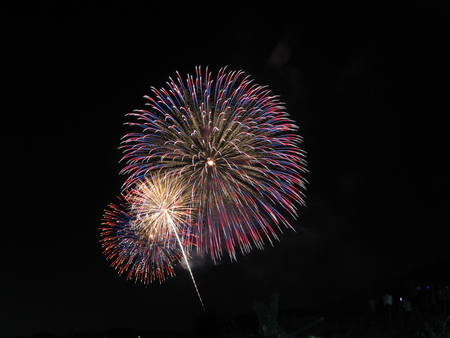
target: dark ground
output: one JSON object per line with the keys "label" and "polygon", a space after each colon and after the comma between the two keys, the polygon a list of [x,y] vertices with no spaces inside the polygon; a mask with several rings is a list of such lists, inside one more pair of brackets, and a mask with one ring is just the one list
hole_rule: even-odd
{"label": "dark ground", "polygon": [[[420,281],[430,280],[439,281],[448,286],[450,282],[450,260],[436,264],[432,264],[395,278],[380,280],[372,287],[330,303],[308,308],[300,308],[279,312],[276,327],[278,334],[277,338],[312,337],[333,338],[356,337],[386,337],[441,338],[450,337],[450,301],[447,300],[447,314],[438,311],[437,307],[430,306],[429,310],[424,309],[419,302],[415,311],[407,312],[399,310],[398,302],[399,296],[406,296],[405,283],[411,280]],[[246,313],[227,319],[220,318],[215,311],[209,311],[200,316],[196,316],[196,329],[192,332],[177,332],[177,326],[175,321],[173,331],[147,332],[123,328],[112,329],[106,331],[85,333],[75,332],[70,332],[63,336],[66,338],[183,338],[210,337],[230,338],[259,337],[276,337],[274,336],[264,336],[259,333],[259,325],[257,313]],[[381,307],[381,295],[385,289],[391,290],[394,300],[392,319],[389,323],[385,310]],[[368,313],[367,301],[369,294],[373,295],[377,302],[378,307],[375,313]],[[32,338],[49,338],[56,337],[42,332]],[[267,299],[260,302],[269,308],[274,302]],[[276,306],[283,303],[283,294],[279,294]]]}
{"label": "dark ground", "polygon": [[[404,337],[425,338],[429,337],[440,338],[450,337],[450,315],[442,315],[420,312],[414,312],[409,315],[403,314],[395,314],[392,321],[388,322],[383,314],[370,315],[366,314],[356,316],[337,314],[325,317],[313,316],[298,316],[294,313],[285,313],[280,319],[280,334],[277,338],[309,337],[333,338],[356,337],[394,337],[399,338]],[[262,337],[274,337],[258,335],[258,325],[256,316],[249,315],[244,317],[226,321],[219,326],[209,327],[212,322],[206,325],[210,329],[187,333],[179,333],[174,331],[154,332],[144,332],[128,329],[116,329],[88,334],[82,333],[71,333],[63,336],[69,338],[106,338],[185,338],[208,337],[233,338]],[[43,333],[33,336],[33,338],[54,338],[55,336]],[[240,323],[240,320],[245,320],[245,323]]]}

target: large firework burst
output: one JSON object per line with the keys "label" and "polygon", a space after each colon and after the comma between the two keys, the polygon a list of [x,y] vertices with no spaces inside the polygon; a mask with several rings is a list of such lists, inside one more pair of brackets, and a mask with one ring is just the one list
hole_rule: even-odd
{"label": "large firework burst", "polygon": [[128,163],[122,172],[129,175],[125,187],[131,188],[155,172],[174,176],[176,180],[182,180],[195,206],[192,215],[196,224],[194,231],[198,250],[208,252],[214,260],[221,259],[224,249],[233,261],[236,257],[236,247],[246,254],[255,246],[262,249],[265,240],[278,239],[276,230],[281,230],[280,225],[291,227],[287,218],[279,210],[279,206],[296,219],[296,204],[303,203],[302,190],[305,184],[302,174],[305,170],[304,154],[299,147],[302,138],[296,133],[298,128],[289,117],[282,102],[267,88],[254,83],[252,79],[242,71],[228,71],[221,69],[214,80],[208,71],[203,73],[198,66],[195,77],[188,75],[185,81],[178,73],[177,79],[167,81],[167,88],[158,89],[152,88],[153,96],[147,96],[149,109],[135,111],[129,115],[137,118],[137,122],[130,123],[138,132],[127,134],[123,140],[124,160]]}

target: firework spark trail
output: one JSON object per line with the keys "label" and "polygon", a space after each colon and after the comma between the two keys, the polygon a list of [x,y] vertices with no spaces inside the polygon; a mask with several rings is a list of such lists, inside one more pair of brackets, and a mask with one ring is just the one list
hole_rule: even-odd
{"label": "firework spark trail", "polygon": [[172,219],[166,210],[166,214],[167,218],[173,229],[173,231],[176,237],[181,251],[187,267],[194,285],[197,294],[200,302],[204,311],[205,311],[205,307],[201,296],[197,285],[191,269],[189,264],[187,255],[186,254],[179,236],[178,236],[176,228],[174,223]]}
{"label": "firework spark trail", "polygon": [[122,172],[129,175],[124,187],[133,187],[153,173],[158,172],[180,178],[190,190],[191,201],[195,201],[196,205],[191,212],[196,225],[193,229],[198,252],[208,251],[214,261],[221,259],[224,249],[232,260],[236,259],[236,245],[245,254],[254,246],[262,249],[265,240],[278,240],[276,230],[281,231],[280,224],[292,229],[288,220],[276,207],[281,206],[292,217],[297,218],[296,203],[303,204],[303,192],[306,182],[301,174],[306,172],[305,154],[299,147],[302,138],[296,134],[298,128],[285,111],[284,104],[265,87],[255,84],[251,78],[241,71],[228,72],[222,68],[214,80],[208,70],[204,73],[197,66],[195,76],[189,75],[184,81],[178,73],[176,80],[169,78],[168,87],[160,89],[152,88],[153,95],[147,96],[149,109],[135,111],[129,115],[138,120],[129,124],[141,132],[130,133],[124,137],[122,144],[126,165]]}

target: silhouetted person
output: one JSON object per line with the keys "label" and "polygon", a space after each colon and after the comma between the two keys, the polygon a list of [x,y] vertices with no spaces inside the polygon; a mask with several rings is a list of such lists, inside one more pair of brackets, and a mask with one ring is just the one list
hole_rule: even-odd
{"label": "silhouetted person", "polygon": [[370,294],[368,301],[368,309],[369,313],[375,313],[376,311],[376,301]]}
{"label": "silhouetted person", "polygon": [[417,310],[418,302],[418,282],[414,280],[408,280],[410,281],[406,282],[404,287],[409,297],[410,302],[411,304],[412,310],[416,311]]}
{"label": "silhouetted person", "polygon": [[436,291],[436,296],[438,307],[438,313],[441,314],[445,314],[447,313],[446,309],[446,305],[447,299],[446,290],[439,281],[437,284]]}
{"label": "silhouetted person", "polygon": [[428,297],[426,291],[426,285],[422,281],[418,283],[418,293],[419,307],[420,311],[427,312],[431,311],[430,310]]}
{"label": "silhouetted person", "polygon": [[403,305],[405,312],[410,313],[413,309],[411,302],[411,300],[410,296],[406,296],[403,300]]}
{"label": "silhouetted person", "polygon": [[450,311],[450,283],[446,282],[448,283],[445,283],[445,287],[444,287],[446,291],[446,308],[449,309],[449,313]]}
{"label": "silhouetted person", "polygon": [[426,286],[425,286],[429,304],[431,312],[434,313],[438,312],[437,311],[437,305],[436,294],[434,284],[432,280],[427,280],[426,282]]}
{"label": "silhouetted person", "polygon": [[387,314],[388,320],[390,322],[392,318],[392,307],[393,301],[392,294],[387,290],[385,290],[382,297],[385,310]]}

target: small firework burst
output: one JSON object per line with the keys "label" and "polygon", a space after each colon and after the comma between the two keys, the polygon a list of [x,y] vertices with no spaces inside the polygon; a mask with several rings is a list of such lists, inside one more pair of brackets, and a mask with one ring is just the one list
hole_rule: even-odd
{"label": "small firework burst", "polygon": [[190,233],[189,208],[186,197],[182,192],[179,185],[171,183],[169,179],[158,177],[148,177],[134,188],[122,194],[120,205],[110,204],[109,209],[105,211],[103,225],[101,229],[102,243],[106,257],[112,260],[111,266],[115,267],[120,275],[128,270],[127,279],[136,279],[147,284],[157,279],[160,283],[168,276],[175,276],[173,264],[187,258],[184,254],[184,249],[191,246]]}

